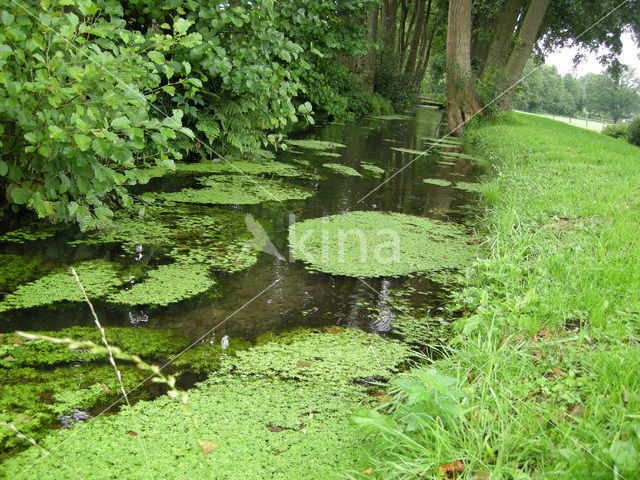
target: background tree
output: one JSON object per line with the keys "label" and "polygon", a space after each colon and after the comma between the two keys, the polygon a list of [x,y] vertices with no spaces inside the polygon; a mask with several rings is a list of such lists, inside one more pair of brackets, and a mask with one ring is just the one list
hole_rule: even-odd
{"label": "background tree", "polygon": [[639,80],[631,69],[625,68],[621,72],[614,74],[610,72],[600,75],[590,74],[585,80],[585,107],[589,112],[609,117],[615,123],[622,119],[630,118],[632,114],[640,112],[640,97]]}

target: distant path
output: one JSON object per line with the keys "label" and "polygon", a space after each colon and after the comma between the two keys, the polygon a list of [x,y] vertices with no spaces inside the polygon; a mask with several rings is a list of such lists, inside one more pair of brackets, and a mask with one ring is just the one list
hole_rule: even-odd
{"label": "distant path", "polygon": [[[603,128],[603,122],[600,120],[594,120],[590,119],[588,120],[577,118],[572,118],[561,116],[542,113],[535,113],[520,111],[515,111],[525,114],[547,118],[555,120],[575,126],[591,130],[600,132]],[[610,123],[605,123],[604,125],[608,125]]]}

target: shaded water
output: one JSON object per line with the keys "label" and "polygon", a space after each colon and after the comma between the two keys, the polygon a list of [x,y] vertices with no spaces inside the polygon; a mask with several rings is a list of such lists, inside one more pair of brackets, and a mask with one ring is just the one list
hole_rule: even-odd
{"label": "shaded water", "polygon": [[[458,181],[473,181],[473,165],[461,158],[453,165],[438,164],[436,156],[430,154],[413,161],[416,155],[390,150],[394,147],[424,150],[423,137],[438,137],[442,112],[428,108],[419,108],[413,118],[402,120],[365,119],[347,124],[331,124],[313,129],[303,138],[334,141],[345,144],[346,148],[334,150],[343,158],[317,157],[311,152],[281,152],[276,160],[289,163],[301,158],[309,160],[311,169],[324,176],[321,180],[298,180],[317,193],[306,201],[266,202],[257,206],[232,207],[251,214],[266,230],[278,250],[287,256],[287,232],[291,213],[299,220],[358,210],[372,210],[398,212],[462,223],[468,218],[468,205],[473,202],[471,194],[458,189],[423,183],[424,177]],[[216,295],[205,295],[164,308],[131,310],[110,305],[97,305],[98,314],[105,325],[128,326],[139,317],[147,318],[137,327],[175,329],[188,333],[194,340],[215,327],[215,335],[250,338],[269,330],[280,330],[297,326],[344,325],[379,332],[389,331],[393,312],[384,300],[390,290],[410,286],[414,289],[409,301],[437,306],[443,299],[443,286],[420,276],[404,279],[371,279],[363,282],[358,279],[308,272],[300,262],[282,261],[266,254],[260,254],[257,264],[241,273],[219,276]],[[55,239],[32,242],[27,245],[9,244],[4,247],[4,253],[21,253],[40,256],[51,265],[64,265],[90,258],[105,258],[122,262],[121,248],[83,246],[71,248],[65,244],[75,233],[62,231]],[[0,322],[0,332],[16,330],[52,330],[75,325],[93,325],[85,304],[67,308],[37,309],[6,314]],[[322,163],[339,163],[359,170],[361,160],[379,166],[387,171],[383,178],[341,176],[321,168]],[[194,180],[170,176],[152,181],[147,188],[168,191],[177,190]]]}

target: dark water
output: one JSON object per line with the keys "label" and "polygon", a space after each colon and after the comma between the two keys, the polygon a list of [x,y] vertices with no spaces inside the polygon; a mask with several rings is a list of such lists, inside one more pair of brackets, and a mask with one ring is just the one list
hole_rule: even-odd
{"label": "dark water", "polygon": [[[475,203],[473,195],[455,188],[424,184],[423,178],[436,178],[454,181],[474,181],[473,166],[461,158],[455,165],[439,165],[434,155],[426,155],[411,163],[415,155],[393,151],[390,146],[424,150],[422,137],[438,137],[442,114],[436,109],[419,108],[413,118],[404,120],[364,119],[354,123],[325,125],[308,132],[303,138],[334,141],[345,144],[346,148],[334,150],[343,158],[317,157],[308,153],[282,152],[277,159],[286,163],[302,158],[310,161],[312,169],[326,176],[321,180],[301,180],[297,182],[316,190],[315,196],[303,201],[267,202],[257,206],[236,208],[252,215],[266,230],[278,250],[287,256],[287,231],[292,213],[298,220],[358,210],[392,211],[461,223],[469,218],[468,206]],[[379,332],[388,332],[394,313],[385,300],[389,290],[413,287],[409,302],[438,306],[443,300],[443,287],[427,278],[415,277],[403,279],[369,279],[365,283],[357,279],[308,272],[300,262],[281,261],[267,254],[261,254],[256,265],[240,273],[219,276],[216,296],[206,295],[165,308],[133,310],[98,304],[97,311],[104,325],[131,326],[130,315],[147,315],[148,321],[136,327],[176,329],[187,333],[195,339],[214,328],[217,339],[225,335],[250,338],[269,330],[277,331],[297,326],[344,325]],[[43,240],[23,245],[9,244],[4,247],[5,253],[21,253],[40,256],[51,265],[64,265],[90,258],[107,258],[122,262],[119,248],[69,247],[65,242],[78,233],[62,231],[55,239]],[[35,309],[3,315],[0,320],[0,331],[25,330],[53,330],[74,325],[93,325],[85,304],[61,309]],[[357,178],[331,174],[320,167],[324,163],[339,163],[359,169],[362,160],[387,170],[386,176]],[[149,188],[176,191],[184,186],[185,179],[170,177],[152,181]],[[381,186],[382,181],[403,170]]]}

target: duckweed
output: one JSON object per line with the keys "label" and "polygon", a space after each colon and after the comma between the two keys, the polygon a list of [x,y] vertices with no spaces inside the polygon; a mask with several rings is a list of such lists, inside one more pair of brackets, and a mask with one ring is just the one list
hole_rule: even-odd
{"label": "duckweed", "polygon": [[425,218],[395,213],[367,212],[351,212],[344,214],[312,219],[292,225],[289,230],[289,245],[295,258],[306,263],[309,269],[332,274],[357,277],[402,276],[417,272],[427,273],[443,269],[462,268],[470,259],[474,250],[467,244],[468,238],[461,226]]}
{"label": "duckweed", "polygon": [[425,178],[424,180],[423,178],[423,182],[428,184],[446,187],[451,185],[453,184],[449,181],[443,179]]}
{"label": "duckweed", "polygon": [[[0,312],[18,309],[40,307],[60,302],[80,302],[84,300],[79,287],[69,268],[63,268],[54,271],[33,282],[19,286],[14,292],[6,296],[0,304]],[[125,281],[119,274],[119,266],[103,260],[91,260],[83,262],[74,265],[88,295],[93,299],[103,298]]]}
{"label": "duckweed", "polygon": [[250,179],[246,177],[237,175],[217,175],[200,180],[204,187],[199,189],[186,188],[178,192],[161,193],[154,195],[160,199],[178,202],[201,204],[239,205],[257,204],[267,201],[281,201],[307,198],[313,195],[313,192],[272,180],[256,179]]}
{"label": "duckweed", "polygon": [[421,155],[425,154],[425,151],[418,150],[405,148],[397,147],[391,147],[391,151],[392,150],[413,155]]}
{"label": "duckweed", "polygon": [[131,288],[111,295],[106,299],[110,302],[131,305],[144,305],[165,306],[192,297],[209,290],[217,283],[209,277],[208,269],[205,265],[176,263],[167,265],[162,265],[154,270],[149,271],[143,282],[134,284]]}
{"label": "duckweed", "polygon": [[[198,477],[263,479],[268,478],[336,478],[350,469],[365,470],[368,461],[359,449],[368,441],[350,426],[350,416],[363,405],[371,405],[373,401],[354,380],[366,377],[388,377],[405,358],[406,347],[363,332],[334,328],[325,332],[313,331],[280,339],[225,358],[222,367],[228,374],[213,376],[189,392],[187,407],[199,424],[196,428],[181,403],[165,395],[153,401],[140,401],[130,408],[124,407],[118,415],[100,417],[82,427],[82,435],[74,435],[74,431],[57,431],[41,442],[43,448],[56,451],[40,461],[41,449],[31,448],[3,462],[4,474],[11,478],[33,463],[30,473],[34,478],[64,480],[68,478],[103,478],[106,471],[113,478],[183,478],[185,472],[197,472]],[[163,453],[146,457],[139,453],[142,447]],[[197,439],[211,447],[204,456]],[[68,471],[64,466],[71,457],[75,471]]]}
{"label": "duckweed", "polygon": [[287,144],[293,146],[306,149],[319,150],[326,150],[338,148],[342,148],[347,147],[340,143],[328,141],[312,140],[287,140]]}
{"label": "duckweed", "polygon": [[361,168],[366,171],[370,173],[374,176],[378,177],[384,174],[385,170],[379,167],[369,163],[363,163],[365,162],[361,163]]}
{"label": "duckweed", "polygon": [[359,177],[363,177],[360,173],[354,169],[350,167],[339,164],[331,163],[326,163],[322,165],[322,166],[342,175],[348,176]]}

